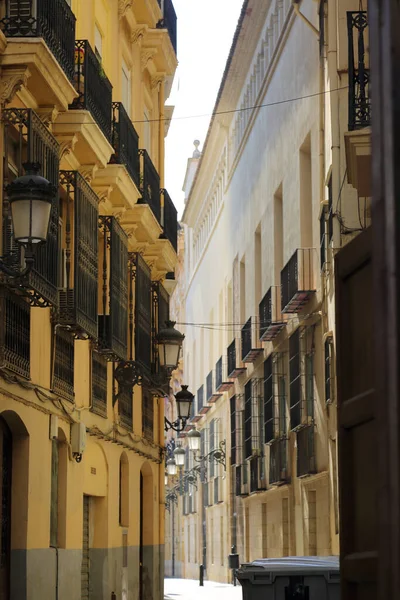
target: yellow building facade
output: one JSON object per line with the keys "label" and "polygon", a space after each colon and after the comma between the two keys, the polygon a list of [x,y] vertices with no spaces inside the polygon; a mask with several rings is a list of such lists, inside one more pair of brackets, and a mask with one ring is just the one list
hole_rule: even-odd
{"label": "yellow building facade", "polygon": [[[164,397],[168,392],[168,380],[159,368],[154,336],[168,317],[171,283],[176,262],[177,234],[176,210],[164,186],[164,140],[172,108],[166,105],[176,67],[176,14],[170,0],[35,0],[9,0],[0,7],[1,190],[24,172],[25,162],[40,163],[40,173],[57,188],[46,245],[38,249],[31,273],[24,279],[1,276],[0,287],[0,557],[0,599],[11,600],[54,598],[59,600],[162,599],[164,556]],[[1,192],[3,262],[18,270],[24,258],[13,237],[7,193]]]}

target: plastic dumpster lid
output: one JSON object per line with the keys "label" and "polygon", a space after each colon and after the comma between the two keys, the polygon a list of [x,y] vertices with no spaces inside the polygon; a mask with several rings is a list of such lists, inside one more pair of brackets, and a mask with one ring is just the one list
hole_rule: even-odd
{"label": "plastic dumpster lid", "polygon": [[258,559],[250,563],[246,563],[241,565],[240,571],[244,572],[251,571],[255,566],[258,570],[262,569],[270,573],[286,573],[290,572],[315,573],[320,573],[330,571],[335,571],[339,572],[339,556],[315,557],[305,556],[307,557],[295,557],[273,558]]}

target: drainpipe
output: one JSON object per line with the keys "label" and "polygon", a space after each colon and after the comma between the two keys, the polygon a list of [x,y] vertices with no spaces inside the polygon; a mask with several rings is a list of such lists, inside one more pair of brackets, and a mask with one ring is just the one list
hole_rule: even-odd
{"label": "drainpipe", "polygon": [[292,3],[295,14],[316,34],[319,39],[320,32],[307,18],[303,13],[301,13],[299,5],[300,5],[301,1],[302,0],[292,0]]}

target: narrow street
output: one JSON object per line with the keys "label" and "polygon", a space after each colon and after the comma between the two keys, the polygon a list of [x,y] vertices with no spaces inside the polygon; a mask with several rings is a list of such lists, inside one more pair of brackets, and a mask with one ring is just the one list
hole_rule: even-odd
{"label": "narrow street", "polygon": [[242,596],[242,589],[239,583],[235,586],[213,581],[204,581],[204,586],[200,588],[198,580],[189,579],[167,578],[164,582],[164,600],[202,600],[207,598],[207,600],[241,600]]}

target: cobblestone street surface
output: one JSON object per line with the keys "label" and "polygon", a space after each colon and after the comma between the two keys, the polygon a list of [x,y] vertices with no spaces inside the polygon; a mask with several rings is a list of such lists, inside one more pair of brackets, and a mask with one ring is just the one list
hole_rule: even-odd
{"label": "cobblestone street surface", "polygon": [[199,581],[195,580],[171,578],[167,578],[164,582],[164,600],[242,600],[242,589],[240,585],[235,586],[228,584],[204,580],[204,587],[199,587]]}

